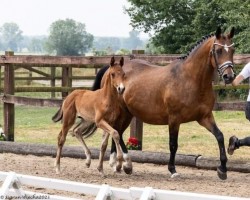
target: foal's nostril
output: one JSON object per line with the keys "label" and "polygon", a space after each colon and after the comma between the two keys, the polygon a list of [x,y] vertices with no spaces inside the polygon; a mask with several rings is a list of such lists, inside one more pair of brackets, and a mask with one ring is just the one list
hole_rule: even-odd
{"label": "foal's nostril", "polygon": [[121,94],[124,92],[125,88],[123,87],[118,87],[118,91],[120,95]]}

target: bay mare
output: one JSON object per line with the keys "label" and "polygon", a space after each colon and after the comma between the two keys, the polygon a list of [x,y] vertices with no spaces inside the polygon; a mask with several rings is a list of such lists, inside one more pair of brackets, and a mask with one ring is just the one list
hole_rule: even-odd
{"label": "bay mare", "polygon": [[[227,169],[226,165],[227,161],[223,134],[219,129],[214,119],[212,112],[215,100],[212,84],[214,72],[216,69],[226,84],[230,84],[235,77],[233,69],[233,57],[234,49],[232,41],[234,34],[234,28],[227,34],[222,33],[221,28],[218,28],[215,34],[208,35],[203,37],[186,56],[181,57],[165,67],[158,67],[144,61],[138,60],[131,60],[122,67],[126,74],[125,92],[123,94],[123,99],[130,113],[144,122],[157,125],[168,125],[169,129],[169,139],[170,157],[168,167],[172,177],[178,176],[175,166],[175,157],[178,147],[178,136],[180,124],[193,121],[197,121],[200,125],[204,127],[214,135],[218,143],[220,156],[220,164],[217,169],[217,173],[220,179],[227,179]],[[115,122],[120,126],[120,133],[122,134],[127,127],[131,118],[130,114],[123,113],[122,117]],[[115,152],[114,141],[112,141],[111,154],[111,159]],[[104,76],[101,83],[105,80],[106,74],[104,74],[105,68],[103,68],[101,72]],[[100,82],[102,75],[96,77],[96,83]],[[120,146],[124,146],[124,142],[121,135]],[[98,89],[98,84],[94,84],[93,90]]]}
{"label": "bay mare", "polygon": [[100,153],[98,170],[103,176],[103,163],[104,155],[108,142],[109,135],[111,135],[116,145],[118,161],[118,168],[122,167],[123,156],[120,144],[120,137],[118,132],[113,127],[116,120],[120,112],[120,101],[121,95],[124,91],[125,72],[122,69],[124,62],[123,56],[120,60],[119,64],[115,63],[114,57],[112,57],[110,62],[105,81],[102,88],[96,91],[84,90],[75,90],[67,96],[58,112],[53,116],[52,120],[55,122],[62,120],[62,128],[58,136],[58,147],[55,166],[56,166],[56,172],[60,173],[60,159],[63,146],[66,140],[67,133],[74,124],[77,117],[81,118],[80,122],[73,127],[73,135],[79,140],[83,147],[86,155],[86,166],[89,167],[91,162],[91,153],[83,140],[95,132],[97,126],[105,131],[103,139]]}

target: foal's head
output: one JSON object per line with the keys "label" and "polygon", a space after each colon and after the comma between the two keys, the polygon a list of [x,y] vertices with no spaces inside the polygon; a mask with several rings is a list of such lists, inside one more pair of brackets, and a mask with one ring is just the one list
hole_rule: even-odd
{"label": "foal's head", "polygon": [[215,38],[211,52],[212,54],[212,63],[214,67],[218,69],[219,74],[223,79],[226,84],[227,84],[231,83],[234,79],[235,78],[235,74],[233,70],[233,59],[234,47],[234,43],[232,43],[232,39],[234,35],[234,28],[232,28],[229,34],[225,35],[222,33],[221,28],[218,28],[215,34]]}
{"label": "foal's head", "polygon": [[122,68],[122,67],[124,63],[124,59],[122,56],[118,65],[118,63],[115,63],[115,59],[116,58],[112,57],[110,63],[109,72],[108,70],[108,75],[111,81],[111,83],[116,89],[118,93],[118,94],[122,94],[124,92],[125,88],[124,86],[125,74]]}

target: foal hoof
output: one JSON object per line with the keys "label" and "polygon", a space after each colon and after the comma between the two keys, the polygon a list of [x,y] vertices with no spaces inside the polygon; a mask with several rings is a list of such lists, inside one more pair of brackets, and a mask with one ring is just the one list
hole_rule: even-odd
{"label": "foal hoof", "polygon": [[132,171],[133,171],[131,166],[129,166],[123,165],[123,170],[125,173],[130,175],[131,173],[132,175]]}
{"label": "foal hoof", "polygon": [[172,173],[174,174],[171,174],[171,178],[176,178],[180,177],[180,174],[176,173]]}
{"label": "foal hoof", "polygon": [[226,180],[227,178],[227,172],[223,172],[218,166],[217,171],[217,173],[218,177],[222,180]]}
{"label": "foal hoof", "polygon": [[89,168],[91,164],[91,159],[88,158],[85,160],[85,164],[87,168]]}

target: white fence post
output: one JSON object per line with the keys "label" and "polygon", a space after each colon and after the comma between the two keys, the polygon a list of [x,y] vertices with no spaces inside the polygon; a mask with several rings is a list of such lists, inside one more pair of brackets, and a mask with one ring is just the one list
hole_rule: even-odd
{"label": "white fence post", "polygon": [[96,200],[106,200],[109,196],[112,200],[111,196],[112,198],[112,191],[111,191],[109,186],[105,184],[103,184],[100,189],[95,199]]}
{"label": "white fence post", "polygon": [[145,187],[143,190],[143,192],[140,198],[140,200],[155,200],[156,198],[155,194],[152,187]]}

